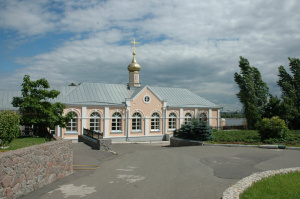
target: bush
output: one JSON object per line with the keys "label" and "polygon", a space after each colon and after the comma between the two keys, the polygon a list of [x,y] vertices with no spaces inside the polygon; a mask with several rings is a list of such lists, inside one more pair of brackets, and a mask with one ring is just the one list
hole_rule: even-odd
{"label": "bush", "polygon": [[212,129],[207,124],[207,122],[203,122],[196,119],[193,119],[190,124],[182,125],[183,126],[179,129],[174,131],[174,137],[176,137],[184,139],[196,140],[203,141],[212,140]]}
{"label": "bush", "polygon": [[256,130],[233,130],[229,131],[225,130],[227,131],[214,131],[213,134],[213,141],[215,142],[219,142],[224,143],[222,142],[229,143],[257,143],[261,141],[260,136]]}
{"label": "bush", "polygon": [[284,121],[285,120],[283,120],[276,116],[277,117],[272,117],[271,119],[267,118],[262,119],[261,121],[256,124],[256,127],[261,137],[261,140],[264,141],[266,140],[268,143],[277,142],[284,139],[288,130]]}
{"label": "bush", "polygon": [[8,110],[4,110],[6,111],[0,111],[0,145],[3,146],[7,145],[8,144],[14,139],[20,136],[20,115],[15,112],[12,112]]}

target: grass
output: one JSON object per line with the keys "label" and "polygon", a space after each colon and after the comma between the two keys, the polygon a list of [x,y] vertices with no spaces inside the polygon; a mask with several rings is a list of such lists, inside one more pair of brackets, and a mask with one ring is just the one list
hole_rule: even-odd
{"label": "grass", "polygon": [[4,149],[1,149],[0,147],[0,151],[5,151],[14,150],[30,146],[44,143],[49,142],[44,139],[46,138],[35,138],[29,137],[25,137],[23,138],[19,138],[15,139],[10,143],[8,148]]}
{"label": "grass", "polygon": [[300,198],[300,172],[294,172],[296,173],[280,174],[279,174],[269,178],[266,178],[256,183],[242,194],[240,197],[242,199],[293,199]]}
{"label": "grass", "polygon": [[221,131],[216,131],[216,129],[213,133],[213,139],[211,143],[230,144],[249,144],[253,145],[270,144],[283,145],[296,147],[300,147],[300,131],[298,130],[292,130],[288,131],[286,138],[282,141],[271,143],[265,143],[261,142],[261,140],[260,136],[256,130],[241,130]]}

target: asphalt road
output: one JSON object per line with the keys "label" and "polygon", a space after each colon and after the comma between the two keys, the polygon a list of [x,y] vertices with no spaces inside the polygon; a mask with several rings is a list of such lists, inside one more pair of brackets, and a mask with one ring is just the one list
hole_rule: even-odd
{"label": "asphalt road", "polygon": [[53,183],[35,191],[21,198],[24,199],[34,198],[47,199],[75,198],[100,199],[152,199],[159,198],[163,199],[176,198],[180,199],[184,198],[189,199],[195,198],[206,199],[220,199],[222,195],[223,191],[241,179],[255,172],[284,168],[296,167],[300,167],[300,152],[292,150],[266,149],[238,147],[206,146],[181,147],[177,148],[168,147],[163,144],[113,144],[112,150],[118,153],[116,156],[109,152],[104,152],[91,149],[82,143],[77,143],[73,145],[74,147],[74,165],[89,165],[91,166],[73,167],[84,169],[82,170],[74,170],[74,174]]}

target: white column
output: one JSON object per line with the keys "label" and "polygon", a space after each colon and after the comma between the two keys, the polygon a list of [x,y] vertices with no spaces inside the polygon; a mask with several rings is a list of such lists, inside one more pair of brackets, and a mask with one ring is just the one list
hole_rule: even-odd
{"label": "white column", "polygon": [[126,123],[126,128],[125,131],[126,129],[125,135],[126,133],[126,139],[130,138],[129,137],[130,129],[130,116],[131,118],[130,113],[130,105],[128,101],[128,103],[126,102],[128,105],[127,104],[126,115],[125,113],[126,117],[125,121]]}
{"label": "white column", "polygon": [[217,130],[218,128],[218,131],[221,126],[220,122],[221,122],[220,118],[221,114],[220,113],[220,109],[218,109],[218,116],[216,117],[218,117],[217,121],[218,119],[217,126],[218,124]]}
{"label": "white column", "polygon": [[87,108],[86,107],[82,107],[82,116],[81,114],[82,121],[81,119],[82,123],[82,126],[81,124],[82,128],[81,134],[83,134],[83,128],[86,128],[86,119],[87,115],[86,110]]}
{"label": "white column", "polygon": [[145,136],[148,136],[149,134],[149,118],[145,118],[145,129],[144,127],[145,131]]}
{"label": "white column", "polygon": [[197,120],[199,116],[198,115],[198,109],[195,109],[195,117]]}
{"label": "white column", "polygon": [[182,126],[183,122],[183,116],[184,118],[183,113],[183,109],[180,109],[180,116],[179,114],[180,121],[179,119],[180,123],[180,128]]}
{"label": "white column", "polygon": [[166,135],[167,129],[167,103],[165,100],[163,103],[163,117],[162,115],[163,119],[163,135]]}
{"label": "white column", "polygon": [[109,107],[105,107],[104,120],[105,126],[104,133],[104,137],[109,137]]}
{"label": "white column", "polygon": [[212,124],[212,109],[209,109],[208,118],[209,122],[209,126],[213,125]]}
{"label": "white column", "polygon": [[57,137],[61,137],[62,136],[61,133],[61,127],[59,126],[57,126]]}

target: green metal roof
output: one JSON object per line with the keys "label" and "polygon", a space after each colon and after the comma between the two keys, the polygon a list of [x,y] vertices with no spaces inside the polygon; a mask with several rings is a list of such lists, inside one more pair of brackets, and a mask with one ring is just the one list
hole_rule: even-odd
{"label": "green metal roof", "polygon": [[163,99],[167,101],[167,105],[170,107],[218,107],[215,104],[186,89],[177,88],[159,87],[150,87],[150,91],[151,89],[155,94],[159,96]]}
{"label": "green metal roof", "polygon": [[13,106],[11,103],[13,99],[13,97],[20,97],[21,95],[21,91],[4,90],[0,90],[0,110],[18,110],[18,108],[14,107]]}
{"label": "green metal roof", "polygon": [[[125,99],[133,99],[140,94],[143,90],[148,88],[159,100],[163,101],[167,101],[167,105],[170,107],[185,108],[195,108],[199,107],[220,108],[220,107],[211,102],[188,90],[179,88],[157,87],[145,86],[132,90],[128,89],[127,85],[119,84],[113,84],[91,83],[85,82],[77,86],[54,86],[50,88],[60,91],[60,95],[55,99],[50,101],[55,102],[61,102],[68,105],[83,105],[102,106],[125,105]],[[21,91],[16,91],[0,90],[0,109],[18,110],[11,105],[11,101],[14,96],[21,96]]]}

